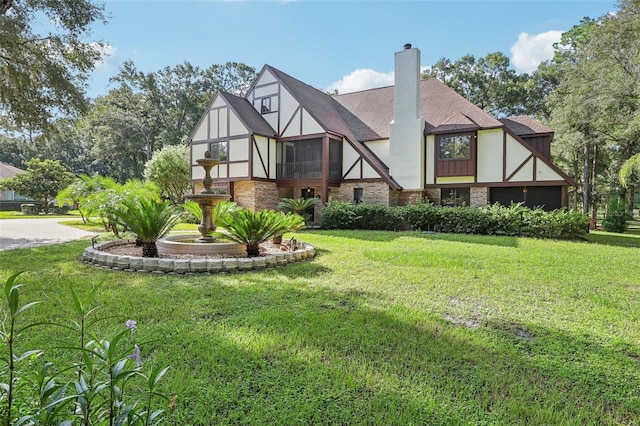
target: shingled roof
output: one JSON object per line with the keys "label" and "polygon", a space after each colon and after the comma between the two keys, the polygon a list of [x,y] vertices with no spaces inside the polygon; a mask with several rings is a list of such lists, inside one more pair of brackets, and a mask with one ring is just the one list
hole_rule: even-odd
{"label": "shingled roof", "polygon": [[[420,80],[420,90],[419,113],[425,117],[425,135],[447,131],[462,131],[491,128],[498,128],[504,126],[501,122],[435,78]],[[389,125],[394,117],[394,86],[380,88],[345,94],[335,96],[334,99],[358,117],[378,134],[382,140],[389,138]]]}
{"label": "shingled roof", "polygon": [[354,148],[387,182],[393,189],[401,189],[400,185],[389,176],[389,169],[362,141],[383,139],[374,130],[352,112],[337,102],[335,98],[298,80],[291,76],[269,65],[265,65],[265,68],[278,78],[291,94],[322,127],[325,131],[335,133],[346,137]]}
{"label": "shingled roof", "polygon": [[524,136],[538,134],[549,134],[553,133],[553,130],[536,120],[528,116],[512,116],[514,117],[501,118],[500,121],[510,130],[518,136]]}
{"label": "shingled roof", "polygon": [[247,99],[233,95],[233,94],[219,90],[218,93],[235,112],[240,119],[250,132],[261,135],[275,138],[276,132],[255,108],[251,104]]}

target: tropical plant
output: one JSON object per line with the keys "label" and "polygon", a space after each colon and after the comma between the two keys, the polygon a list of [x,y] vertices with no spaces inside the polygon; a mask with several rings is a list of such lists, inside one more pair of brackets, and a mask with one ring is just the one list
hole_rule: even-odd
{"label": "tropical plant", "polygon": [[320,199],[315,198],[308,198],[306,199],[302,198],[296,199],[288,198],[284,198],[278,203],[277,208],[285,212],[293,212],[299,215],[303,218],[305,222],[309,220],[311,216],[305,211],[307,210],[321,205]]}
{"label": "tropical plant", "polygon": [[259,256],[260,252],[259,244],[263,243],[273,236],[281,235],[290,230],[299,229],[303,226],[302,220],[300,216],[290,213],[276,212],[272,210],[264,210],[256,212],[250,209],[233,211],[222,221],[229,234],[229,238],[241,244],[246,245],[246,250],[249,257]]}
{"label": "tropical plant", "polygon": [[166,235],[178,222],[182,216],[183,210],[178,206],[172,205],[169,201],[160,202],[150,199],[141,199],[137,201],[126,201],[122,203],[124,209],[113,211],[116,222],[133,232],[142,243],[143,247],[143,257],[158,257],[158,252],[156,241]]}
{"label": "tropical plant", "polygon": [[[215,205],[212,211],[212,223],[216,226],[222,226],[224,218],[226,218],[230,213],[242,209],[235,202],[227,201],[222,201]],[[202,222],[202,211],[198,203],[191,201],[187,201],[184,205],[185,209],[199,222]]]}

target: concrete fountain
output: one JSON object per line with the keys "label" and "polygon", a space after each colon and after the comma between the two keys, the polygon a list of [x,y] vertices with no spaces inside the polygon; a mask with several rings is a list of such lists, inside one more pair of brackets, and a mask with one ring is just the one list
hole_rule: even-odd
{"label": "concrete fountain", "polygon": [[217,229],[211,215],[217,204],[230,198],[228,194],[217,194],[212,189],[213,180],[210,174],[212,168],[218,165],[218,160],[212,159],[208,150],[204,158],[195,161],[205,169],[205,176],[202,181],[204,188],[200,193],[185,196],[187,200],[192,200],[199,204],[202,211],[202,219],[198,228],[200,237],[194,234],[185,234],[168,236],[157,241],[158,253],[163,254],[175,255],[171,258],[145,258],[136,256],[124,255],[109,252],[110,248],[122,245],[132,245],[136,240],[112,241],[86,248],[82,256],[84,261],[99,267],[129,272],[166,273],[191,274],[196,273],[213,274],[223,272],[235,272],[273,268],[315,257],[315,247],[307,244],[295,251],[279,252],[262,257],[246,258],[246,246],[233,242],[224,242],[211,235]]}
{"label": "concrete fountain", "polygon": [[220,163],[211,157],[210,151],[206,151],[204,157],[195,161],[204,169],[205,173],[202,183],[204,188],[200,193],[185,195],[185,199],[197,202],[202,212],[202,218],[198,230],[201,236],[194,241],[194,236],[188,234],[168,236],[157,241],[158,253],[180,254],[219,255],[242,255],[246,250],[246,246],[233,242],[220,242],[211,234],[217,229],[212,217],[213,210],[218,203],[230,200],[229,194],[218,194],[212,188],[213,180],[211,176],[211,170]]}

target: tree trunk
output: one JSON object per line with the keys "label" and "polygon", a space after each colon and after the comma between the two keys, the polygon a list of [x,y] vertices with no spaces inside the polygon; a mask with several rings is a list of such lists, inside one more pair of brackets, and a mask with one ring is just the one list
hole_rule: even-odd
{"label": "tree trunk", "polygon": [[154,241],[150,242],[148,241],[144,241],[143,248],[142,257],[150,257],[155,258],[159,257],[158,248],[157,250],[156,242]]}
{"label": "tree trunk", "polygon": [[589,166],[589,149],[587,144],[585,141],[584,152],[584,158],[583,181],[583,201],[582,210],[583,214],[588,214],[589,208],[590,179]]}
{"label": "tree trunk", "polygon": [[255,244],[256,245],[248,245],[246,246],[246,250],[248,257],[255,257],[259,256],[260,252],[260,250],[259,245]]}
{"label": "tree trunk", "polygon": [[628,207],[628,211],[630,216],[633,217],[634,207],[635,190],[634,186],[629,186],[628,194],[629,196]]}

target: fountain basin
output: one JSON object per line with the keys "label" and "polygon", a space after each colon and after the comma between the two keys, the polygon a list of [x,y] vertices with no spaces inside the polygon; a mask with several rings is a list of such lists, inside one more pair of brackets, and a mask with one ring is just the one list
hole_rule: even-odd
{"label": "fountain basin", "polygon": [[[87,247],[82,254],[82,260],[97,267],[119,271],[161,274],[206,274],[229,273],[281,267],[293,262],[312,260],[315,256],[315,248],[308,244],[302,243],[295,252],[283,252],[252,258],[239,257],[213,258],[197,258],[189,257],[181,259],[146,258],[128,255],[122,255],[104,251],[114,246],[133,245],[136,240],[120,240],[101,243],[93,247]],[[300,256],[296,255],[300,251]]]}
{"label": "fountain basin", "polygon": [[198,234],[184,234],[180,235],[174,235],[168,236],[157,241],[158,253],[177,254],[213,255],[227,255],[231,256],[246,255],[246,246],[235,242],[190,242],[197,238]]}

